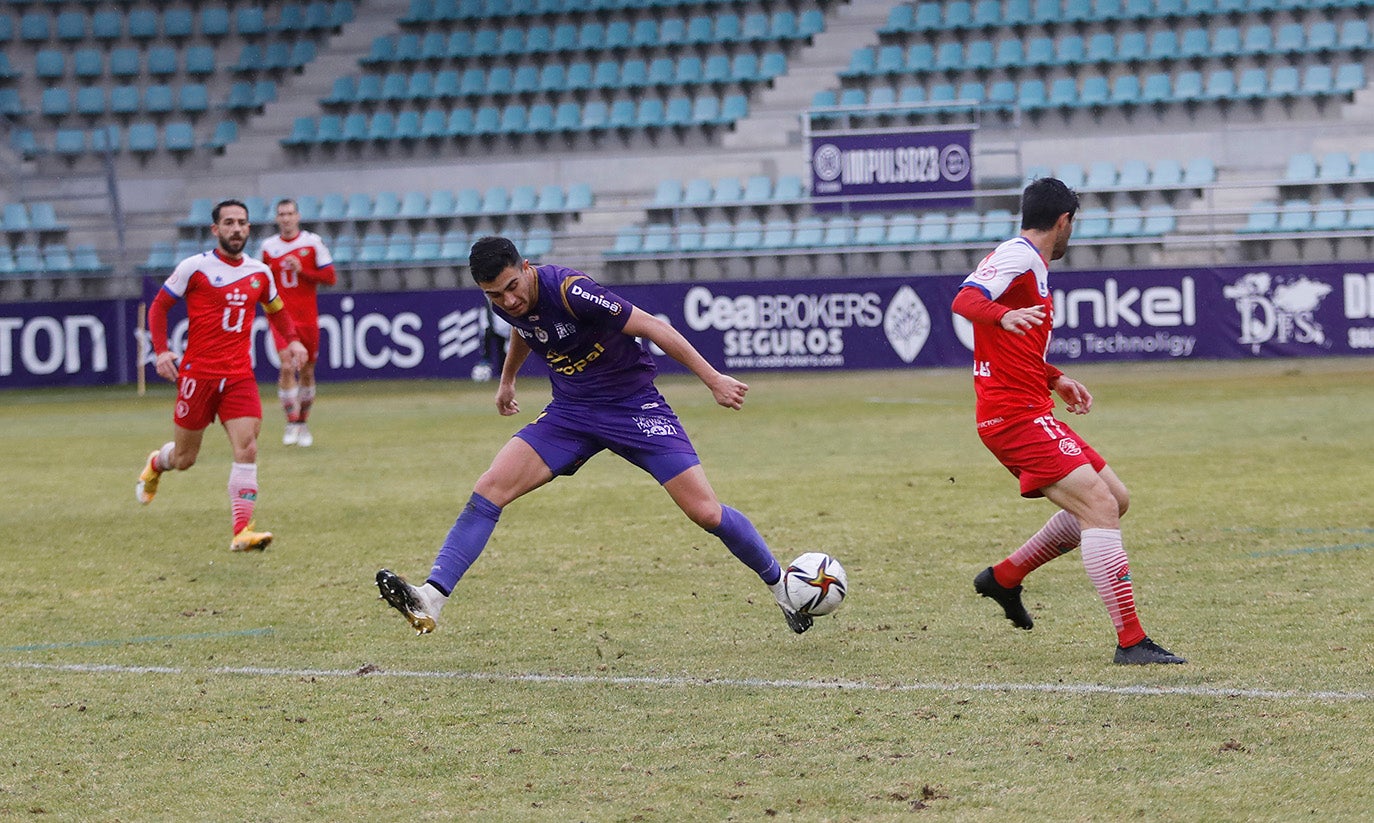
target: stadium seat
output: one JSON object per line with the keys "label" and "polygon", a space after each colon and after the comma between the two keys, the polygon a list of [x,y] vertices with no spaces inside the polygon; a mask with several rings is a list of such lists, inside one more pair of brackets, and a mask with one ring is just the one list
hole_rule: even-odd
{"label": "stadium seat", "polygon": [[913,215],[895,215],[889,221],[884,242],[888,245],[914,245],[918,242],[919,219]]}
{"label": "stadium seat", "polygon": [[1075,236],[1085,239],[1096,239],[1108,236],[1110,225],[1110,218],[1109,213],[1105,208],[1097,207],[1089,207],[1081,210],[1074,222],[1074,230]]}
{"label": "stadium seat", "polygon": [[94,40],[107,42],[122,39],[124,32],[124,15],[118,11],[106,9],[95,11],[91,18],[91,36]]}
{"label": "stadium seat", "polygon": [[1238,231],[1245,233],[1272,233],[1277,231],[1279,214],[1277,206],[1271,203],[1260,203],[1248,214],[1246,222]]}
{"label": "stadium seat", "polygon": [[1176,226],[1176,214],[1168,204],[1153,204],[1145,209],[1145,216],[1141,231],[1142,236],[1158,237],[1172,233]]}
{"label": "stadium seat", "polygon": [[704,206],[709,205],[712,199],[714,187],[710,180],[703,178],[695,178],[688,181],[684,187],[678,202],[686,206]]}
{"label": "stadium seat", "polygon": [[1301,199],[1288,199],[1282,205],[1278,217],[1277,230],[1281,232],[1301,232],[1311,230],[1313,223],[1313,216],[1312,205],[1309,201]]}
{"label": "stadium seat", "polygon": [[1360,63],[1344,63],[1337,68],[1335,80],[1335,89],[1337,93],[1350,94],[1363,89],[1366,85],[1364,65]]}
{"label": "stadium seat", "polygon": [[673,178],[661,180],[656,189],[654,198],[651,205],[656,208],[670,208],[675,207],[683,203],[683,186],[680,180]]}
{"label": "stadium seat", "polygon": [[1374,198],[1368,197],[1361,197],[1353,201],[1350,205],[1346,225],[1347,229],[1368,232],[1374,229]]}
{"label": "stadium seat", "polygon": [[539,189],[539,200],[534,205],[535,212],[546,213],[562,212],[565,199],[561,185],[549,184]]}
{"label": "stadium seat", "polygon": [[1350,155],[1344,152],[1329,152],[1322,155],[1318,168],[1316,179],[1322,182],[1344,182],[1352,177],[1352,168]]}
{"label": "stadium seat", "polygon": [[34,58],[34,73],[36,77],[43,79],[53,79],[62,78],[66,72],[65,54],[55,49],[39,49]]}
{"label": "stadium seat", "polygon": [[87,134],[84,129],[74,128],[58,128],[54,135],[53,149],[56,154],[62,156],[77,156],[83,154],[87,151]]}
{"label": "stadium seat", "polygon": [[173,91],[170,86],[163,84],[152,84],[144,88],[144,103],[143,107],[145,112],[161,114],[171,112],[175,106]]}
{"label": "stadium seat", "polygon": [[184,153],[192,151],[196,148],[196,141],[193,127],[189,122],[176,121],[167,123],[163,131],[164,146],[169,152]]}
{"label": "stadium seat", "polygon": [[1341,231],[1346,229],[1348,209],[1344,201],[1338,198],[1325,198],[1313,208],[1311,230],[1325,232]]}
{"label": "stadium seat", "polygon": [[590,183],[577,183],[568,187],[565,203],[565,208],[571,211],[583,211],[591,208],[594,202],[594,194]]}
{"label": "stadium seat", "polygon": [[146,155],[158,150],[158,131],[155,124],[140,121],[129,126],[127,137],[127,148],[133,153]]}
{"label": "stadium seat", "polygon": [[917,230],[916,241],[921,244],[938,244],[947,242],[949,238],[949,219],[947,213],[936,211],[923,212],[919,219],[919,225]]}
{"label": "stadium seat", "polygon": [[963,211],[955,213],[949,223],[949,234],[948,238],[950,242],[968,244],[976,242],[981,242],[982,222],[981,216],[976,212],[968,211]]}
{"label": "stadium seat", "polygon": [[1108,237],[1125,238],[1137,237],[1143,235],[1144,219],[1142,210],[1136,206],[1123,206],[1118,208],[1111,214],[1106,234]]}

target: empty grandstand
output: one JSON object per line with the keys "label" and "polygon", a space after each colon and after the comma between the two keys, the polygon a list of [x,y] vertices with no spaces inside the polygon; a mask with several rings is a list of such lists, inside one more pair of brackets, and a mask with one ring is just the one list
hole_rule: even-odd
{"label": "empty grandstand", "polygon": [[[0,300],[135,295],[145,274],[163,275],[180,256],[208,245],[208,206],[224,196],[245,199],[263,237],[277,197],[297,198],[305,222],[334,248],[345,287],[380,290],[461,285],[469,243],[482,233],[508,233],[533,258],[548,256],[612,282],[820,275],[962,272],[1016,227],[1017,192],[1025,179],[1054,173],[1082,191],[1084,207],[1066,268],[1175,266],[1246,261],[1367,260],[1374,214],[1370,0],[610,0],[321,0],[281,3],[91,2],[0,3],[0,189],[3,193]],[[817,209],[808,141],[830,132],[959,129],[971,133],[972,188],[965,202],[830,203]]]}

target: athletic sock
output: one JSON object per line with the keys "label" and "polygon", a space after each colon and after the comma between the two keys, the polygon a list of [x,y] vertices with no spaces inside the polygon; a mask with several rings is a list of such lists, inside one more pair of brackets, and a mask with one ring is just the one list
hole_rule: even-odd
{"label": "athletic sock", "polygon": [[293,388],[291,389],[278,389],[278,396],[287,420],[290,423],[298,422],[299,418],[299,388]]}
{"label": "athletic sock", "polygon": [[155,468],[160,472],[168,471],[171,467],[171,456],[174,450],[175,446],[174,442],[169,441],[161,447],[155,460]]}
{"label": "athletic sock", "polygon": [[241,531],[251,522],[255,508],[256,498],[258,493],[257,468],[255,463],[240,463],[234,462],[229,476],[228,491],[230,499],[233,534],[237,535]]}
{"label": "athletic sock", "polygon": [[299,402],[297,418],[297,422],[306,423],[311,410],[316,394],[315,387],[301,387],[299,390]]}
{"label": "athletic sock", "polygon": [[1124,550],[1120,529],[1082,529],[1082,557],[1086,571],[1105,606],[1118,636],[1119,645],[1126,647],[1133,646],[1146,636],[1136,612],[1127,556]]}
{"label": "athletic sock", "polygon": [[1001,562],[993,567],[994,579],[1005,588],[1013,588],[1021,583],[1028,574],[1040,566],[1078,547],[1080,540],[1080,526],[1076,518],[1067,511],[1059,510],[1049,519],[1045,525],[1022,546]]}
{"label": "athletic sock", "polygon": [[756,573],[770,587],[778,582],[781,576],[781,568],[762,537],[749,519],[738,511],[723,505],[720,525],[708,531],[719,538],[734,556]]}
{"label": "athletic sock", "polygon": [[432,567],[426,582],[446,597],[450,594],[457,583],[484,549],[499,519],[502,509],[484,497],[474,492],[445,539]]}

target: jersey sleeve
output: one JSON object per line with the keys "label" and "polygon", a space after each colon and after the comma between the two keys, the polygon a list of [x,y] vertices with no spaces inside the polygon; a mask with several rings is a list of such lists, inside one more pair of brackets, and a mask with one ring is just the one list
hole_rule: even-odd
{"label": "jersey sleeve", "polygon": [[330,252],[320,236],[316,235],[312,235],[312,242],[314,250],[316,268],[321,270],[333,265],[333,260]]}
{"label": "jersey sleeve", "polygon": [[1019,240],[1013,242],[1005,243],[982,260],[977,268],[962,282],[961,287],[975,287],[991,300],[997,300],[1018,277],[1043,265],[1043,261],[1028,241]]}
{"label": "jersey sleeve", "polygon": [[567,277],[560,285],[562,302],[569,313],[580,320],[617,331],[622,331],[634,307],[632,304],[584,275]]}
{"label": "jersey sleeve", "polygon": [[198,269],[203,255],[195,255],[182,260],[175,268],[172,273],[163,284],[163,289],[177,299],[184,299],[191,278]]}

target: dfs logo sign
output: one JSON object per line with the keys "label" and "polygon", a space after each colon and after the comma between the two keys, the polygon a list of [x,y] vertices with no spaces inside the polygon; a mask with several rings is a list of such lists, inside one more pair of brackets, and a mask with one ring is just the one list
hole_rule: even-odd
{"label": "dfs logo sign", "polygon": [[1315,314],[1322,301],[1333,289],[1330,285],[1301,276],[1283,279],[1260,272],[1247,274],[1223,289],[1224,296],[1233,301],[1240,316],[1240,344],[1250,346],[1253,354],[1259,354],[1263,345],[1268,343],[1281,344],[1295,343],[1327,346],[1328,340],[1322,326],[1315,319]]}

